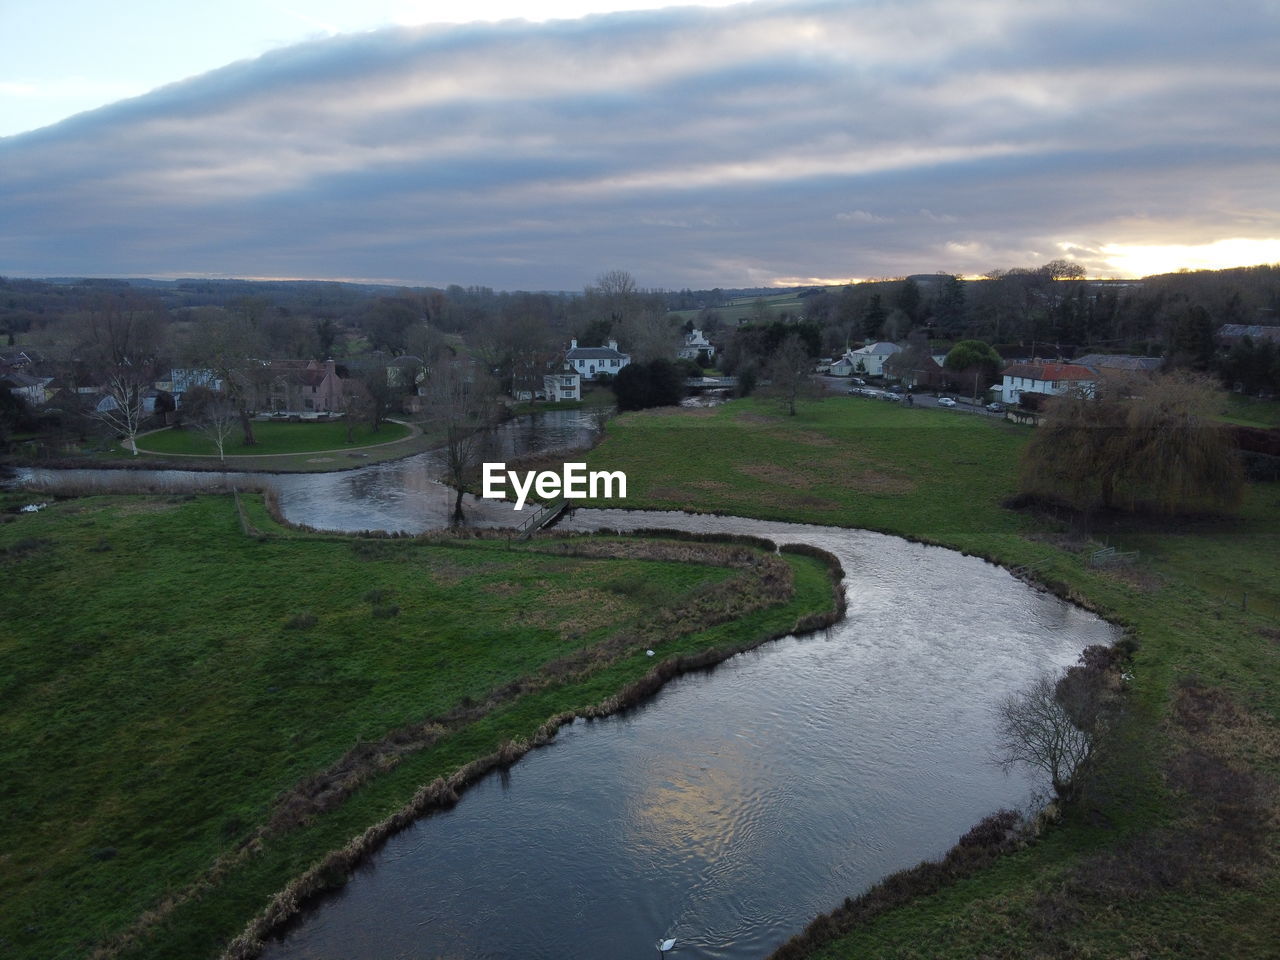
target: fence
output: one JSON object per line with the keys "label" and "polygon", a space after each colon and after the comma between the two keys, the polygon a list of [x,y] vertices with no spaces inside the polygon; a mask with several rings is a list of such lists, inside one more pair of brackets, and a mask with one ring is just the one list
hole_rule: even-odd
{"label": "fence", "polygon": [[565,508],[567,503],[563,498],[544,505],[515,530],[515,539],[525,540],[532,536],[536,531],[546,526],[556,519]]}
{"label": "fence", "polygon": [[1114,547],[1107,547],[1092,552],[1086,556],[1085,561],[1087,567],[1129,566],[1136,562],[1140,555],[1140,551],[1121,552]]}

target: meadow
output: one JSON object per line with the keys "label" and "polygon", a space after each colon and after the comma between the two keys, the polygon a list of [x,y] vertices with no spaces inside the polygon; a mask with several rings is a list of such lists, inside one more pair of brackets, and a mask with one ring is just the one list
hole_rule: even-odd
{"label": "meadow", "polygon": [[[803,405],[793,418],[764,400],[739,401],[715,409],[651,411],[611,420],[606,440],[587,457],[589,468],[627,471],[631,507],[690,510],[868,528],[952,547],[1008,566],[1125,626],[1135,647],[1126,721],[1114,732],[1095,786],[1031,845],[944,882],[926,871],[894,879],[816,923],[808,934],[778,953],[780,957],[1271,957],[1280,938],[1280,828],[1280,576],[1280,485],[1252,483],[1235,515],[1190,518],[1112,517],[1083,529],[1073,519],[1010,509],[1003,505],[1015,491],[1019,457],[1032,429],[995,420],[840,397]],[[1141,552],[1136,566],[1116,569],[1091,569],[1084,559],[1103,544]]]}
{"label": "meadow", "polygon": [[[406,438],[412,432],[408,426],[395,422],[384,422],[376,432],[363,422],[353,428],[349,442],[346,422],[341,421],[295,423],[271,421],[254,421],[253,426],[255,444],[245,447],[238,424],[225,444],[225,456],[262,456],[334,451],[377,444],[389,443]],[[161,454],[217,457],[218,453],[213,440],[200,430],[168,428],[142,436],[139,440],[139,450]]]}
{"label": "meadow", "polygon": [[[750,548],[599,537],[591,551],[555,537],[517,545],[504,539],[370,538],[318,535],[280,527],[260,498],[216,496],[90,497],[57,501],[35,513],[12,512],[31,497],[12,493],[0,497],[4,629],[0,637],[0,851],[0,946],[15,957],[214,957],[292,881],[310,871],[312,885],[342,881],[327,855],[377,844],[364,831],[404,814],[427,783],[457,775],[484,757],[515,757],[548,720],[595,707],[675,658],[754,645],[834,606],[829,572],[818,560],[796,554],[774,559]],[[768,590],[757,567],[773,571]]]}

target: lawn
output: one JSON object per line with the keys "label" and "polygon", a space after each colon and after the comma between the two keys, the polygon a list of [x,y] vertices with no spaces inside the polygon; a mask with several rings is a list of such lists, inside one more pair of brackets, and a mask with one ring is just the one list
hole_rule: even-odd
{"label": "lawn", "polygon": [[[810,557],[786,556],[795,583],[788,600],[760,601],[747,575],[720,561],[725,547],[706,546],[693,558],[666,559],[650,541],[594,539],[617,554],[604,558],[561,553],[558,541],[364,539],[279,530],[258,499],[244,498],[248,536],[231,497],[118,497],[59,501],[35,514],[0,513],[4,630],[0,634],[0,864],[0,942],[7,957],[83,957],[95,944],[114,943],[122,957],[211,957],[292,878],[409,802],[419,787],[534,731],[551,716],[597,704],[653,667],[642,648],[657,647],[661,656],[748,644],[789,629],[801,616],[833,606],[827,571]],[[665,611],[692,611],[723,596],[737,597],[740,619],[710,628],[654,616]],[[10,511],[31,497],[6,493],[0,505]],[[333,784],[319,788],[313,777],[326,769]]]}
{"label": "lawn", "polygon": [[1235,393],[1226,394],[1224,410],[1221,417],[1224,421],[1237,424],[1271,429],[1280,427],[1280,400],[1264,400]]}
{"label": "lawn", "polygon": [[[836,397],[787,417],[764,401],[735,402],[712,410],[651,411],[611,420],[605,441],[587,456],[589,468],[627,471],[629,507],[681,509],[863,527],[951,546],[1013,566],[1038,563],[1037,575],[1059,592],[1090,605],[1133,630],[1138,641],[1127,721],[1116,733],[1097,789],[1037,843],[966,879],[864,921],[821,949],[799,948],[788,956],[854,957],[1273,957],[1280,930],[1276,784],[1280,769],[1280,484],[1252,484],[1236,517],[1187,521],[1115,520],[1083,534],[1054,519],[1006,509],[1001,503],[1016,489],[1017,461],[1031,429],[987,419]],[[1177,779],[1187,757],[1202,757],[1263,784],[1264,813],[1243,818],[1223,812],[1246,792]],[[1135,568],[1113,571],[1088,569],[1083,556],[1104,543],[1142,553]],[[1221,720],[1188,727],[1186,697],[1203,689],[1206,700],[1222,699]]]}
{"label": "lawn", "polygon": [[[335,451],[401,440],[410,434],[410,428],[400,423],[384,422],[375,433],[363,422],[354,428],[351,442],[347,438],[347,425],[343,422],[308,422],[298,423],[263,421],[252,424],[256,443],[245,447],[238,426],[224,447],[226,456],[260,456]],[[217,456],[216,446],[208,436],[198,430],[170,428],[139,437],[139,450],[164,454]]]}

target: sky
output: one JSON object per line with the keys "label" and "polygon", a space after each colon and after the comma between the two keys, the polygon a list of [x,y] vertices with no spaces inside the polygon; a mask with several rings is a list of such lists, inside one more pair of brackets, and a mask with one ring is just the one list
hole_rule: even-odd
{"label": "sky", "polygon": [[644,0],[449,4],[416,0],[282,0],[164,3],[141,0],[0,0],[6,55],[0,65],[0,275],[304,278],[525,289],[578,289],[606,270],[626,269],[646,288],[765,286],[943,272],[971,275],[1066,257],[1100,278],[1280,261],[1279,0],[1223,0],[1211,5],[1173,0],[968,0],[799,0],[634,9]]}

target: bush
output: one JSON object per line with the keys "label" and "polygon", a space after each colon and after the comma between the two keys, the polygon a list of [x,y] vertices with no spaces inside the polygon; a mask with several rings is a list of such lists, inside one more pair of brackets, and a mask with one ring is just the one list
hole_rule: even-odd
{"label": "bush", "polygon": [[658,359],[645,363],[632,363],[621,370],[615,379],[613,386],[620,411],[640,410],[652,407],[677,405],[685,395],[684,377],[679,367],[670,360]]}

